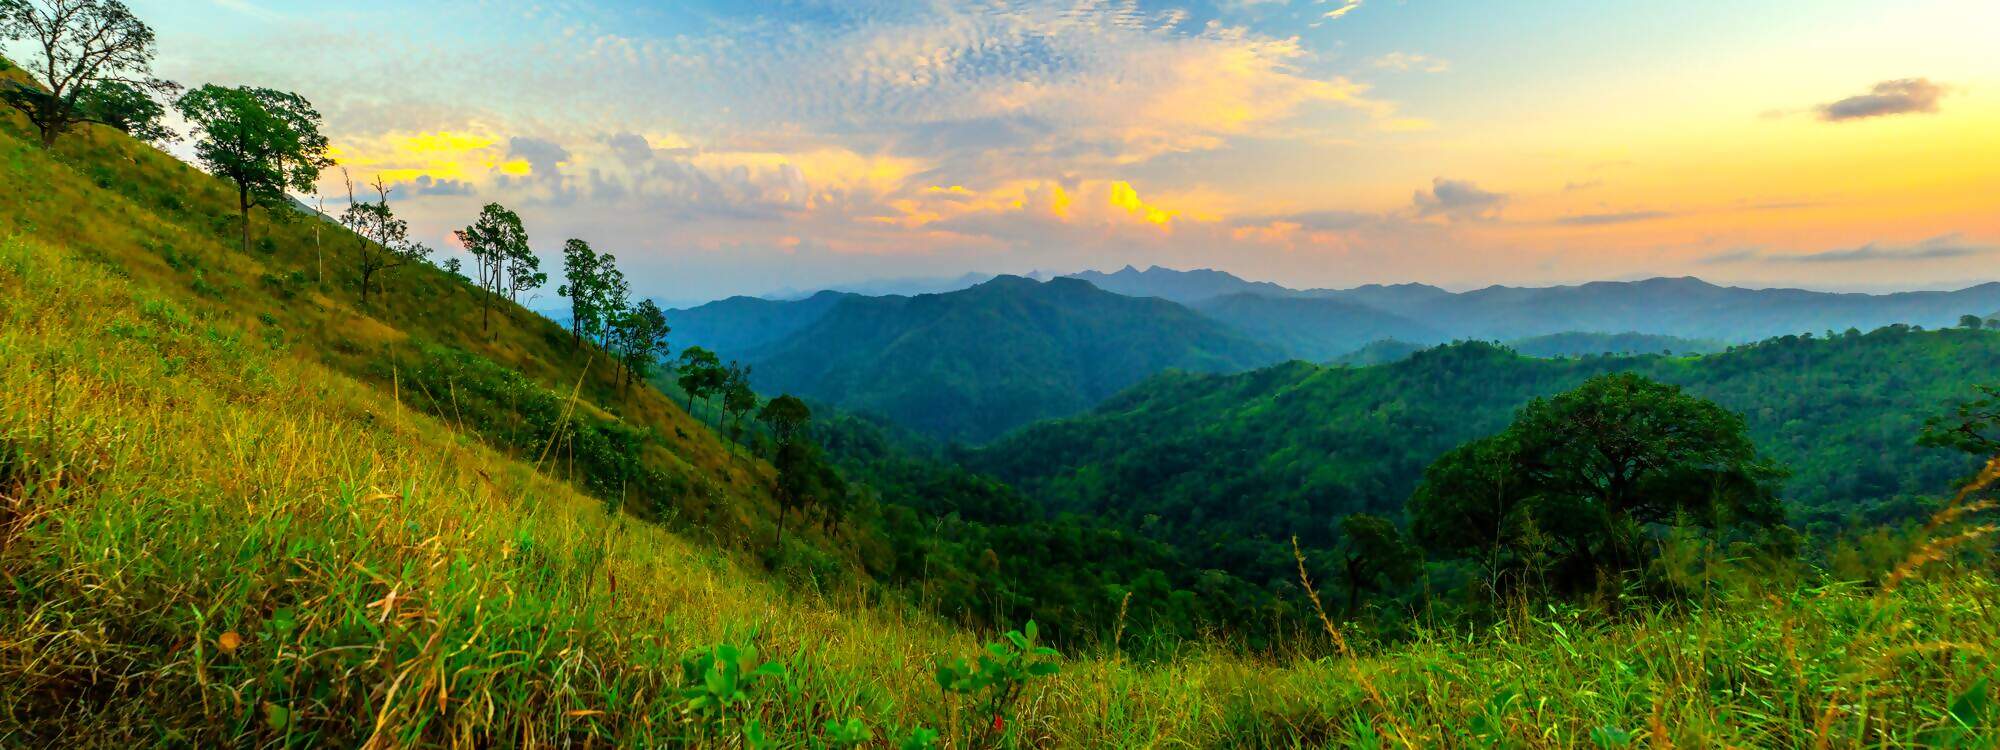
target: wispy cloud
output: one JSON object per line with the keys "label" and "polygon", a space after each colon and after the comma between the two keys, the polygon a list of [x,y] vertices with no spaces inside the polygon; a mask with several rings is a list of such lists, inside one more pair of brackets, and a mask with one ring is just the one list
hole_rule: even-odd
{"label": "wispy cloud", "polygon": [[1821,106],[1817,110],[1821,119],[1830,123],[1900,114],[1937,112],[1939,101],[1949,90],[1922,77],[1881,82],[1875,85],[1869,93],[1846,98]]}
{"label": "wispy cloud", "polygon": [[1666,218],[1677,215],[1673,212],[1656,210],[1634,211],[1584,214],[1565,217],[1555,220],[1557,224],[1571,226],[1596,226],[1634,223]]}
{"label": "wispy cloud", "polygon": [[1418,53],[1391,52],[1368,61],[1372,68],[1401,72],[1443,73],[1450,70],[1450,61]]}

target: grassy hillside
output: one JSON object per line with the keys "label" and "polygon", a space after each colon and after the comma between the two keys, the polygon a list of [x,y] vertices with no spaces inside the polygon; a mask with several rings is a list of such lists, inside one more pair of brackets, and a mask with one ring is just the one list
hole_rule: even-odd
{"label": "grassy hillside", "polygon": [[1169,369],[1208,372],[1240,370],[1278,360],[1283,355],[1165,300],[1131,298],[1106,292],[1071,278],[1042,283],[1019,277],[1002,277],[961,292],[911,297],[846,298],[821,318],[754,360],[753,380],[764,390],[812,396],[850,410],[879,414],[932,437],[979,442],[1037,419],[1074,414],[1154,373]]}

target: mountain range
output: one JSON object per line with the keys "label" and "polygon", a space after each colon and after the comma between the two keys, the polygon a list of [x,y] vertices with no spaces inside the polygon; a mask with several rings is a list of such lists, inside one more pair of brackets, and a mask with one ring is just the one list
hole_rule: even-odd
{"label": "mountain range", "polygon": [[[879,414],[933,437],[981,442],[1028,421],[1077,413],[1153,374],[1170,369],[1204,372],[1238,371],[1283,360],[1283,352],[1165,300],[1119,296],[1072,278],[1042,282],[1004,275],[962,291],[932,295],[838,298],[816,321],[754,351],[752,381],[762,391],[796,393],[860,411]],[[787,325],[796,319],[769,318]]]}
{"label": "mountain range", "polygon": [[1079,414],[1121,389],[1166,369],[1212,372],[1240,371],[1289,359],[1358,365],[1395,361],[1423,348],[1458,340],[1498,340],[1529,356],[1551,357],[1662,352],[1705,353],[1781,335],[1875,329],[1894,324],[1949,328],[1970,311],[2000,308],[2000,282],[1953,291],[1873,294],[1725,287],[1689,277],[1548,287],[1492,287],[1460,293],[1418,283],[1298,290],[1213,270],[1125,269],[1110,273],[1090,271],[1046,280],[1000,275],[966,288],[934,294],[873,296],[830,290],[793,300],[736,297],[668,312],[678,346],[701,345],[753,367],[753,381],[760,389],[795,392],[846,408],[879,414],[931,437],[979,442],[1035,420]]}

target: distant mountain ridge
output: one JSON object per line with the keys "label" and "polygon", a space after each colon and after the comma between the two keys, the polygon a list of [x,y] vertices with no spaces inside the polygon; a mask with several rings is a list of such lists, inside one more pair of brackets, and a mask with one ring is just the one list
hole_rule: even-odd
{"label": "distant mountain ridge", "polygon": [[765,392],[787,391],[883,416],[933,437],[973,442],[988,440],[1032,420],[1073,415],[1164,369],[1216,372],[1239,371],[1288,359],[1355,365],[1393,362],[1423,348],[1458,340],[1498,341],[1534,357],[1710,351],[1789,334],[1874,330],[1893,323],[1930,328],[1954,327],[1971,311],[2000,309],[2000,282],[1949,292],[1866,294],[1726,287],[1687,277],[1549,287],[1490,287],[1460,293],[1422,284],[1369,285],[1342,290],[1295,290],[1214,270],[1178,271],[1156,267],[1075,274],[1044,280],[1002,275],[967,289],[933,294],[873,296],[827,291],[794,301],[738,297],[667,313],[677,348],[700,345],[755,367],[754,383]]}
{"label": "distant mountain ridge", "polygon": [[932,437],[980,442],[1035,420],[1078,414],[1115,393],[1161,371],[1233,372],[1281,361],[1285,353],[1168,301],[1119,296],[1080,280],[1059,278],[1044,283],[1017,276],[1002,276],[963,291],[907,297],[840,296],[819,318],[754,352],[752,381],[762,392],[791,392],[857,411],[879,414]]}

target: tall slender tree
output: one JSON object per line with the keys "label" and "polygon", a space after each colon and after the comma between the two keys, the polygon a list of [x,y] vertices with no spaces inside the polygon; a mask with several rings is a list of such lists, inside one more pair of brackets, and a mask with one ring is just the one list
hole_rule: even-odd
{"label": "tall slender tree", "polygon": [[574,348],[580,349],[586,339],[595,341],[606,320],[607,312],[601,308],[602,258],[585,240],[570,239],[565,242],[563,253],[565,283],[557,287],[557,294],[571,300],[571,329]]}
{"label": "tall slender tree", "polygon": [[490,310],[492,297],[511,293],[507,272],[510,259],[521,256],[534,257],[528,245],[528,236],[518,214],[497,203],[490,203],[485,206],[473,225],[455,233],[459,242],[475,260],[476,284],[487,293],[482,295],[482,331],[490,327]]}
{"label": "tall slender tree", "polygon": [[731,439],[740,445],[742,432],[741,418],[757,407],[757,397],[749,382],[750,367],[731,362],[727,369],[721,389],[725,415],[730,421]]}
{"label": "tall slender tree", "polygon": [[173,96],[179,86],[149,75],[156,54],[155,33],[120,0],[0,0],[0,41],[26,39],[33,55],[24,62],[38,85],[8,87],[4,98],[25,112],[39,132],[44,147],[53,146],[57,138],[81,122],[95,121],[129,130],[134,118],[150,126],[133,133],[142,137],[165,133],[158,125],[159,106],[152,96]]}
{"label": "tall slender tree", "polygon": [[252,87],[227,88],[209,84],[189,92],[177,102],[177,109],[194,127],[196,158],[214,174],[229,180],[237,186],[242,250],[249,251],[250,211],[255,206],[276,207],[285,204],[288,189],[303,192],[312,190],[322,170],[334,164],[327,154],[328,141],[319,131],[321,118],[308,101],[296,94]]}

